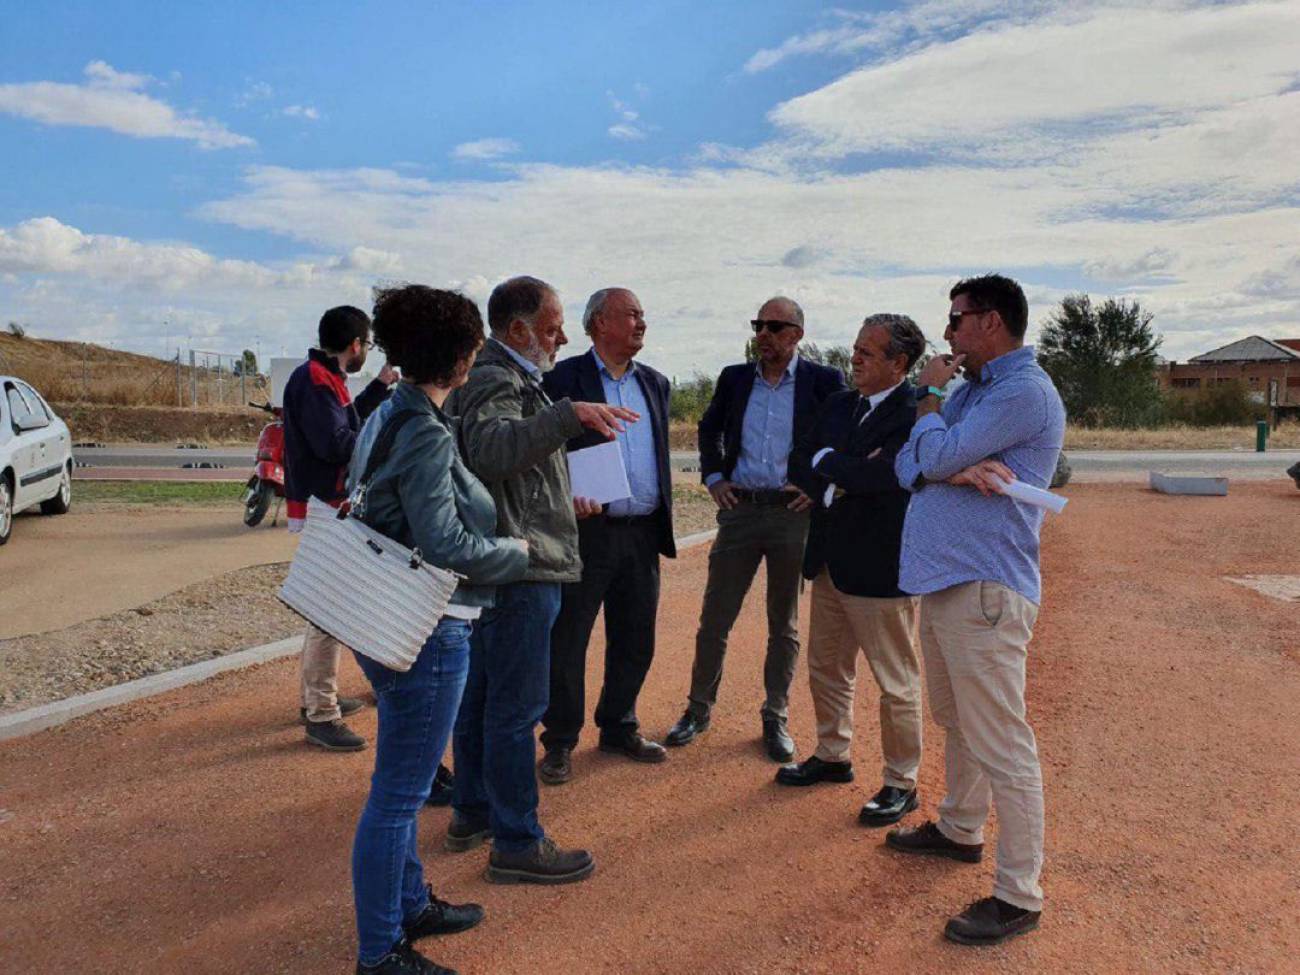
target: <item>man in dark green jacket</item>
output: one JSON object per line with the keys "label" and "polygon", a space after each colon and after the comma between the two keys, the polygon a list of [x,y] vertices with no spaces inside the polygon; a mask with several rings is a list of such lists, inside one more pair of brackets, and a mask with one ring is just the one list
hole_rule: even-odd
{"label": "man in dark green jacket", "polygon": [[499,587],[493,608],[485,610],[471,638],[470,669],[453,740],[456,774],[452,817],[445,844],[452,851],[468,850],[493,837],[487,878],[499,882],[566,883],[580,880],[591,874],[595,862],[586,850],[560,850],[545,834],[537,818],[538,795],[534,730],[549,701],[549,635],[561,603],[561,584],[581,579],[576,518],[600,510],[572,498],[564,449],[566,441],[590,428],[610,439],[638,414],[607,404],[549,400],[541,385],[541,374],[554,366],[557,349],[565,343],[563,308],[555,289],[536,278],[516,277],[497,286],[488,302],[490,336],[467,381],[447,402],[447,412],[460,417],[461,445],[467,464],[491,491],[497,508],[497,534],[526,539],[530,562],[524,581]]}

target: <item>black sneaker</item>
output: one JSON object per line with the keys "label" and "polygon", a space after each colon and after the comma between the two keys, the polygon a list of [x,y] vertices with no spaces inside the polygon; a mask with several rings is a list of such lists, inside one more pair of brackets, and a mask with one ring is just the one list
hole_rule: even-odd
{"label": "black sneaker", "polygon": [[387,955],[374,965],[364,965],[358,961],[355,971],[357,975],[457,975],[456,971],[439,965],[425,958],[413,949],[408,941],[404,940],[395,945]]}
{"label": "black sneaker", "polygon": [[[360,711],[365,705],[365,700],[358,698],[338,697],[336,702],[340,711],[341,717],[347,717]],[[306,708],[300,708],[300,724],[306,725],[308,724]]]}
{"label": "black sneaker", "polygon": [[474,903],[455,905],[441,900],[433,895],[431,886],[427,886],[429,903],[422,913],[412,920],[403,924],[404,933],[407,941],[412,943],[425,937],[460,933],[476,926],[485,918],[485,912],[482,906]]}
{"label": "black sneaker", "polygon": [[987,897],[970,904],[962,913],[948,921],[944,930],[945,938],[961,944],[983,946],[997,944],[1017,935],[1025,933],[1037,927],[1042,913],[1019,908],[995,897]]}
{"label": "black sneaker", "polygon": [[490,856],[485,879],[498,884],[517,883],[562,884],[580,881],[590,876],[594,869],[594,859],[586,850],[560,850],[549,837],[544,837],[529,849],[518,853],[507,853],[494,849]]}
{"label": "black sneaker", "polygon": [[978,863],[982,858],[983,844],[960,844],[953,841],[940,832],[936,824],[930,820],[917,827],[891,830],[885,837],[886,844],[893,849],[908,853],[934,855],[970,863]]}
{"label": "black sneaker", "polygon": [[306,730],[306,742],[331,751],[358,751],[366,748],[366,741],[353,732],[340,720],[308,723]]}
{"label": "black sneaker", "polygon": [[464,819],[454,814],[448,825],[443,848],[449,852],[466,852],[481,845],[492,838],[491,826],[485,821]]}
{"label": "black sneaker", "polygon": [[426,805],[433,807],[445,807],[451,804],[454,791],[454,775],[444,764],[440,764],[436,772],[429,796],[426,800]]}

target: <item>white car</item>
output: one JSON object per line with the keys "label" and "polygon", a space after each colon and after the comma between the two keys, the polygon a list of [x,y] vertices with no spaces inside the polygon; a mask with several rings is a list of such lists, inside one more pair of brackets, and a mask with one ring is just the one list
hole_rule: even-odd
{"label": "white car", "polygon": [[15,377],[0,375],[0,546],[8,541],[12,529],[14,515],[37,504],[45,514],[62,514],[70,509],[72,465],[70,433],[66,425],[30,385]]}

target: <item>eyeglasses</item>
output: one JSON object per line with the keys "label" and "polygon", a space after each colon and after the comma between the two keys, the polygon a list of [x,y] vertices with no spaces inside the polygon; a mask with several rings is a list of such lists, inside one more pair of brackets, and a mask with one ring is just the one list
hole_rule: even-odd
{"label": "eyeglasses", "polygon": [[983,308],[981,309],[970,309],[958,312],[950,312],[947,317],[947,323],[950,330],[956,331],[961,325],[964,317],[970,315],[985,314],[993,309]]}
{"label": "eyeglasses", "polygon": [[756,319],[751,321],[751,325],[755,334],[760,334],[766,328],[771,334],[778,334],[787,327],[798,327],[793,323],[776,320],[766,320]]}

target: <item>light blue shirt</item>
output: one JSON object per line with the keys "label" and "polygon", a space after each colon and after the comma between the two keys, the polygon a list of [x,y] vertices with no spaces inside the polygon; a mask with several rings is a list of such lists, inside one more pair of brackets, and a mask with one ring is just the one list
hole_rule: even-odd
{"label": "light blue shirt", "polygon": [[533,378],[540,381],[542,376],[542,372],[539,366],[523,356],[509,346],[494,337],[489,339],[497,344],[517,363]]}
{"label": "light blue shirt", "polygon": [[617,517],[641,516],[653,513],[660,506],[660,491],[653,425],[641,383],[636,377],[636,363],[631,362],[621,378],[615,379],[594,348],[590,352],[595,360],[607,404],[625,407],[639,414],[641,420],[624,424],[625,431],[616,435],[632,494],[631,499],[609,502],[607,514]]}
{"label": "light blue shirt", "polygon": [[[795,392],[795,375],[799,357],[795,353],[775,386],[770,385],[763,377],[761,363],[756,363],[753,385],[742,423],[741,449],[731,479],[737,486],[752,490],[779,490],[787,484],[787,463],[792,447]],[[720,473],[711,474],[706,483],[710,487],[723,477]]]}
{"label": "light blue shirt", "polygon": [[1001,495],[982,496],[975,488],[944,483],[949,477],[982,460],[995,459],[1007,465],[1022,482],[1045,489],[1050,483],[1063,442],[1066,412],[1051,380],[1037,362],[1033,348],[1026,345],[985,364],[978,381],[967,382],[952,394],[939,412],[918,419],[907,443],[896,457],[895,470],[902,487],[914,492],[905,518],[900,565],[900,589],[913,594],[931,593],[971,581],[997,581],[1038,605],[1041,598],[1039,538],[1044,511]]}

